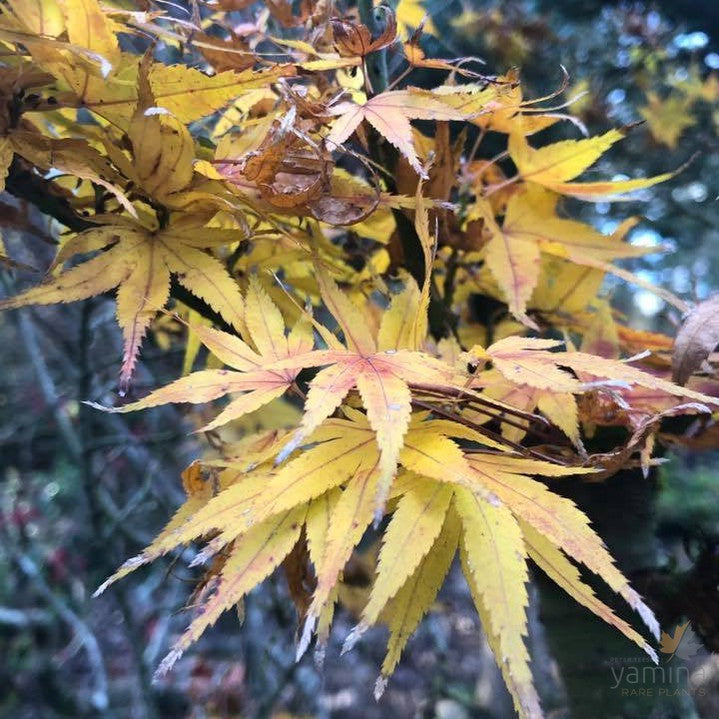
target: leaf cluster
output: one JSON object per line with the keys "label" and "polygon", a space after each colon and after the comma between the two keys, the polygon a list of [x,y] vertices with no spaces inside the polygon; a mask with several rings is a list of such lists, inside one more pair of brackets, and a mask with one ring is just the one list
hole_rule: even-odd
{"label": "leaf cluster", "polygon": [[[625,241],[639,218],[622,223],[610,237],[566,215],[564,198],[610,201],[672,178],[673,173],[615,181],[582,177],[630,129],[618,127],[598,136],[543,143],[534,136],[558,124],[583,125],[551,105],[555,97],[525,100],[517,72],[491,77],[477,71],[475,58],[427,58],[420,41],[434,26],[418,23],[416,3],[400,2],[396,15],[384,5],[376,28],[323,2],[267,2],[265,13],[250,2],[199,3],[195,14],[179,20],[160,5],[134,10],[101,5],[94,0],[7,1],[0,16],[0,41],[14,51],[0,68],[0,162],[10,190],[22,197],[18,172],[40,178],[52,201],[42,207],[66,226],[46,280],[0,303],[1,308],[75,301],[116,290],[118,321],[124,340],[119,393],[128,393],[144,336],[170,323],[186,335],[185,375],[137,400],[104,410],[124,413],[168,403],[225,402],[216,417],[201,427],[221,450],[192,465],[183,476],[188,499],[153,543],[107,582],[192,541],[205,544],[194,563],[212,562],[192,601],[199,611],[159,669],[163,673],[223,613],[283,564],[300,620],[299,657],[315,638],[320,652],[327,641],[345,566],[363,537],[375,530],[380,543],[373,584],[346,650],[378,621],[389,626],[389,641],[376,692],[379,697],[414,629],[433,603],[453,560],[458,556],[483,625],[520,717],[542,717],[525,641],[530,561],[574,598],[656,658],[648,640],[597,596],[580,572],[581,566],[598,576],[634,609],[656,640],[660,631],[651,611],[622,575],[583,512],[551,489],[552,478],[574,475],[586,482],[635,464],[648,472],[664,418],[711,415],[717,388],[712,378],[690,377],[712,348],[697,347],[696,313],[676,352],[673,384],[670,338],[628,328],[600,290],[607,272],[651,290],[683,312],[686,302],[628,272],[615,262],[657,250]],[[622,426],[626,441],[599,454],[586,449],[598,426]],[[417,68],[438,78],[432,89],[413,87],[409,81]],[[500,155],[484,157],[484,138],[490,134],[505,145]],[[171,48],[179,64],[165,63],[160,46]],[[207,366],[191,373],[202,355]]]}

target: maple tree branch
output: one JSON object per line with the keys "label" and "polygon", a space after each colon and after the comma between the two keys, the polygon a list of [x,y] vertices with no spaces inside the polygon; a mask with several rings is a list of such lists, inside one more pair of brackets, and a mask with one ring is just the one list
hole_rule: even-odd
{"label": "maple tree branch", "polygon": [[211,307],[201,299],[192,294],[186,289],[173,277],[171,283],[171,289],[170,293],[172,297],[199,314],[205,319],[210,320],[218,328],[233,335],[237,334],[236,330],[218,313]]}
{"label": "maple tree branch", "polygon": [[[549,435],[539,431],[530,424],[522,424],[503,415],[502,411],[498,409],[490,403],[486,403],[486,407],[475,410],[486,415],[492,419],[516,428],[524,432],[533,434],[547,439]],[[456,398],[456,403],[468,406],[479,404],[478,402],[473,402],[470,396]],[[472,422],[463,418],[464,423],[480,432],[484,428],[483,424]],[[435,396],[445,402],[448,398],[437,392],[429,392],[423,389],[423,394],[429,394]]]}
{"label": "maple tree branch", "polygon": [[525,447],[506,438],[501,435],[471,421],[465,418],[460,415],[443,409],[430,402],[425,402],[421,400],[413,399],[411,403],[414,406],[438,414],[444,418],[458,423],[468,427],[496,442],[504,444],[512,449],[520,455],[529,456],[563,466],[569,466],[567,462],[555,457],[552,457],[529,447]]}
{"label": "maple tree branch", "polygon": [[468,156],[467,163],[471,163],[474,159],[485,136],[487,131],[486,127],[482,127],[478,133],[474,143],[470,152]]}
{"label": "maple tree branch", "polygon": [[30,203],[44,214],[54,218],[74,232],[80,232],[95,226],[92,222],[77,214],[66,199],[56,191],[52,183],[47,181],[27,167],[16,155],[10,166],[6,182],[6,191],[19,199]]}
{"label": "maple tree branch", "polygon": [[414,70],[414,65],[411,65],[402,72],[387,86],[387,90],[392,90]]}

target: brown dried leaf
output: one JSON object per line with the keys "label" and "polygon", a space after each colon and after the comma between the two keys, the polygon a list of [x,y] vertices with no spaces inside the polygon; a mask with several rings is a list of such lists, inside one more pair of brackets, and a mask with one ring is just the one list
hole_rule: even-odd
{"label": "brown dried leaf", "polygon": [[299,10],[300,14],[296,17],[292,11],[293,5],[291,0],[266,0],[265,4],[271,15],[284,27],[296,27],[302,25],[312,15],[312,4],[311,0],[302,0]]}
{"label": "brown dried leaf", "polygon": [[242,71],[254,66],[257,57],[250,49],[249,45],[234,34],[229,39],[222,39],[198,32],[193,38],[193,43],[199,50],[203,56],[213,67],[218,72],[229,70]]}
{"label": "brown dried leaf", "polygon": [[396,40],[397,28],[395,17],[389,8],[380,6],[385,12],[386,18],[385,27],[380,36],[373,40],[369,29],[365,25],[338,18],[332,18],[331,22],[335,44],[339,53],[344,57],[363,57],[372,52],[379,50],[392,44]]}
{"label": "brown dried leaf", "polygon": [[719,294],[697,305],[688,316],[679,331],[675,340],[672,361],[673,371],[672,380],[683,386],[689,378],[702,364],[719,344]]}

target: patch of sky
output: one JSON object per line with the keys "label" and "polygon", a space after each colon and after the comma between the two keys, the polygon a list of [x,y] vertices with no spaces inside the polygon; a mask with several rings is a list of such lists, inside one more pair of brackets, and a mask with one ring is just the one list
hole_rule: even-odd
{"label": "patch of sky", "polygon": [[690,270],[684,266],[678,266],[673,268],[672,272],[671,285],[674,292],[679,293],[689,293],[692,287],[692,280]]}
{"label": "patch of sky", "polygon": [[646,290],[639,290],[633,294],[632,301],[642,315],[646,317],[652,317],[659,313],[665,303],[653,293]]}
{"label": "patch of sky", "polygon": [[656,11],[653,10],[647,13],[646,19],[646,23],[647,29],[653,32],[658,31],[662,23],[662,19],[660,14]]}
{"label": "patch of sky", "polygon": [[[676,244],[672,239],[664,237],[654,230],[650,228],[642,228],[630,234],[629,243],[634,246],[643,247],[654,247],[659,248],[657,252],[643,257],[642,261],[651,265],[660,265],[666,262],[666,251],[676,250]],[[665,251],[660,251],[660,248],[666,248]]]}
{"label": "patch of sky", "polygon": [[710,294],[712,290],[712,285],[708,282],[703,280],[699,280],[695,285],[696,294],[698,300],[702,300],[707,298]]}
{"label": "patch of sky", "polygon": [[624,89],[619,88],[615,88],[608,93],[606,98],[608,103],[612,105],[616,105],[621,104],[625,101],[626,97],[626,93]]}
{"label": "patch of sky", "polygon": [[653,222],[657,222],[666,216],[667,213],[666,204],[658,198],[654,197],[650,205],[643,210],[643,215],[649,220]]}
{"label": "patch of sky", "polygon": [[660,234],[655,230],[650,228],[641,228],[633,232],[632,232],[628,242],[633,246],[646,247],[655,247],[661,244],[663,244],[664,240]]}
{"label": "patch of sky", "polygon": [[656,283],[660,278],[659,273],[656,271],[644,268],[645,269],[640,269],[635,272],[636,276],[645,281],[645,282]]}
{"label": "patch of sky", "polygon": [[611,207],[610,203],[606,202],[599,202],[595,204],[595,209],[597,213],[601,215],[605,215],[609,213]]}
{"label": "patch of sky", "polygon": [[705,184],[699,181],[694,181],[683,186],[677,187],[672,190],[672,198],[678,202],[704,202],[707,198],[709,193]]}
{"label": "patch of sky", "polygon": [[682,33],[675,37],[672,43],[679,49],[687,51],[695,51],[704,48],[709,42],[709,38],[707,34],[701,31],[693,31],[695,32]]}
{"label": "patch of sky", "polygon": [[599,229],[603,234],[608,235],[614,232],[619,225],[619,221],[613,218],[609,219],[602,219],[599,223]]}
{"label": "patch of sky", "polygon": [[625,50],[620,50],[616,53],[615,60],[615,65],[620,68],[627,68],[631,64],[631,60],[630,53]]}
{"label": "patch of sky", "polygon": [[703,277],[708,274],[709,268],[709,261],[704,257],[698,257],[694,262],[692,266],[692,270],[693,274],[697,277]]}

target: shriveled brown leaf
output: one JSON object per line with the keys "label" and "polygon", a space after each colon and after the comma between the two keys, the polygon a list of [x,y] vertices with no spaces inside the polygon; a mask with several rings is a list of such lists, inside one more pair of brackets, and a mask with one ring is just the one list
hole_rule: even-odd
{"label": "shriveled brown leaf", "polygon": [[363,57],[370,53],[386,47],[396,41],[397,27],[395,17],[391,10],[384,6],[379,6],[385,12],[386,20],[384,30],[377,38],[373,40],[369,29],[365,25],[338,18],[332,18],[331,22],[335,44],[340,55],[347,57]]}
{"label": "shriveled brown leaf", "polygon": [[672,360],[673,371],[672,380],[683,386],[689,378],[702,364],[719,344],[719,295],[716,295],[694,307],[684,322],[675,339]]}

